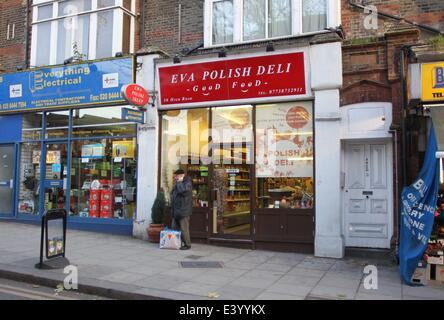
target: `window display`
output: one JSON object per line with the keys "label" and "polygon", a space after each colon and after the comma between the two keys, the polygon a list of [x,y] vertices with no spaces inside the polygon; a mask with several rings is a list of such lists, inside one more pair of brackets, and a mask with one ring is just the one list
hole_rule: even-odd
{"label": "window display", "polygon": [[42,113],[38,112],[40,113],[32,113],[24,114],[22,118],[22,140],[26,141],[33,140],[39,140],[41,139],[42,129]]}
{"label": "window display", "polygon": [[136,130],[136,126],[134,123],[122,119],[122,111],[123,107],[106,107],[104,108],[95,108],[77,109],[73,111],[73,126],[72,133],[73,137],[109,136],[133,136]]}
{"label": "window display", "polygon": [[34,215],[39,215],[39,195],[40,173],[40,159],[41,143],[22,143],[20,151],[20,157],[21,161],[20,165],[19,178],[20,183],[19,187],[18,206],[18,210],[19,214]]}
{"label": "window display", "polygon": [[208,140],[209,134],[208,127],[209,109],[194,109],[192,110],[170,111],[162,115],[162,130],[163,134],[162,143],[162,153],[161,186],[165,191],[165,195],[168,203],[174,184],[173,173],[179,168],[183,169],[192,180],[193,188],[193,203],[194,207],[209,208],[209,194],[208,185],[209,173]]}
{"label": "window display", "polygon": [[[68,152],[67,144],[60,144],[47,144],[46,149],[46,161],[44,187],[44,209],[45,211],[53,209],[63,209],[66,205],[66,199],[67,179],[68,173],[67,169],[68,159]],[[33,158],[34,158],[33,162],[37,160],[40,164],[40,153],[35,151]]]}
{"label": "window display", "polygon": [[280,209],[284,208],[305,209],[313,207],[313,130],[312,107],[310,102],[299,102],[297,103],[286,103],[257,106],[256,113],[256,133],[257,143],[256,147],[257,207]]}
{"label": "window display", "polygon": [[136,146],[135,138],[129,139],[107,139],[75,141],[72,148],[71,179],[71,189],[70,214],[81,217],[100,218],[133,219],[136,209],[136,179],[137,175]]}

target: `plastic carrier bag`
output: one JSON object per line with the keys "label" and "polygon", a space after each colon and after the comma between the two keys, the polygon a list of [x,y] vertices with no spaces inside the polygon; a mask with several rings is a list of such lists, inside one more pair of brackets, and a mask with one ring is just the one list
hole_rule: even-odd
{"label": "plastic carrier bag", "polygon": [[168,229],[164,229],[166,230],[161,231],[160,236],[160,246],[159,244],[160,249],[172,249],[179,250],[181,246],[181,232],[179,231]]}

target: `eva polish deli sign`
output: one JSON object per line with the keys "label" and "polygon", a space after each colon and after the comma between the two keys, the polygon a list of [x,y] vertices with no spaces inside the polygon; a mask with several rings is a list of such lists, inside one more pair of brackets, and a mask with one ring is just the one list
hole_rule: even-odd
{"label": "eva polish deli sign", "polygon": [[255,57],[188,64],[180,64],[169,66],[159,67],[160,97],[160,106],[164,108],[182,106],[191,106],[198,103],[250,99],[303,95],[307,94],[304,61],[304,52],[277,54]]}

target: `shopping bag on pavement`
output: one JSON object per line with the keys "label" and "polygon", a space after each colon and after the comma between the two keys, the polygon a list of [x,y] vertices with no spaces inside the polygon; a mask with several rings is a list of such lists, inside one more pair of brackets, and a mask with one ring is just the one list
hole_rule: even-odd
{"label": "shopping bag on pavement", "polygon": [[182,232],[174,230],[166,229],[160,232],[160,249],[176,249],[176,250],[180,249],[181,245],[181,233]]}

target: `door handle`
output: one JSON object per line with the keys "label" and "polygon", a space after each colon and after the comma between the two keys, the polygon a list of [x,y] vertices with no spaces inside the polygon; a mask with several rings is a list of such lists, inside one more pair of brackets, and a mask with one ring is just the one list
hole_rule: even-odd
{"label": "door handle", "polygon": [[10,179],[10,189],[13,189],[14,187],[14,180],[12,179]]}

